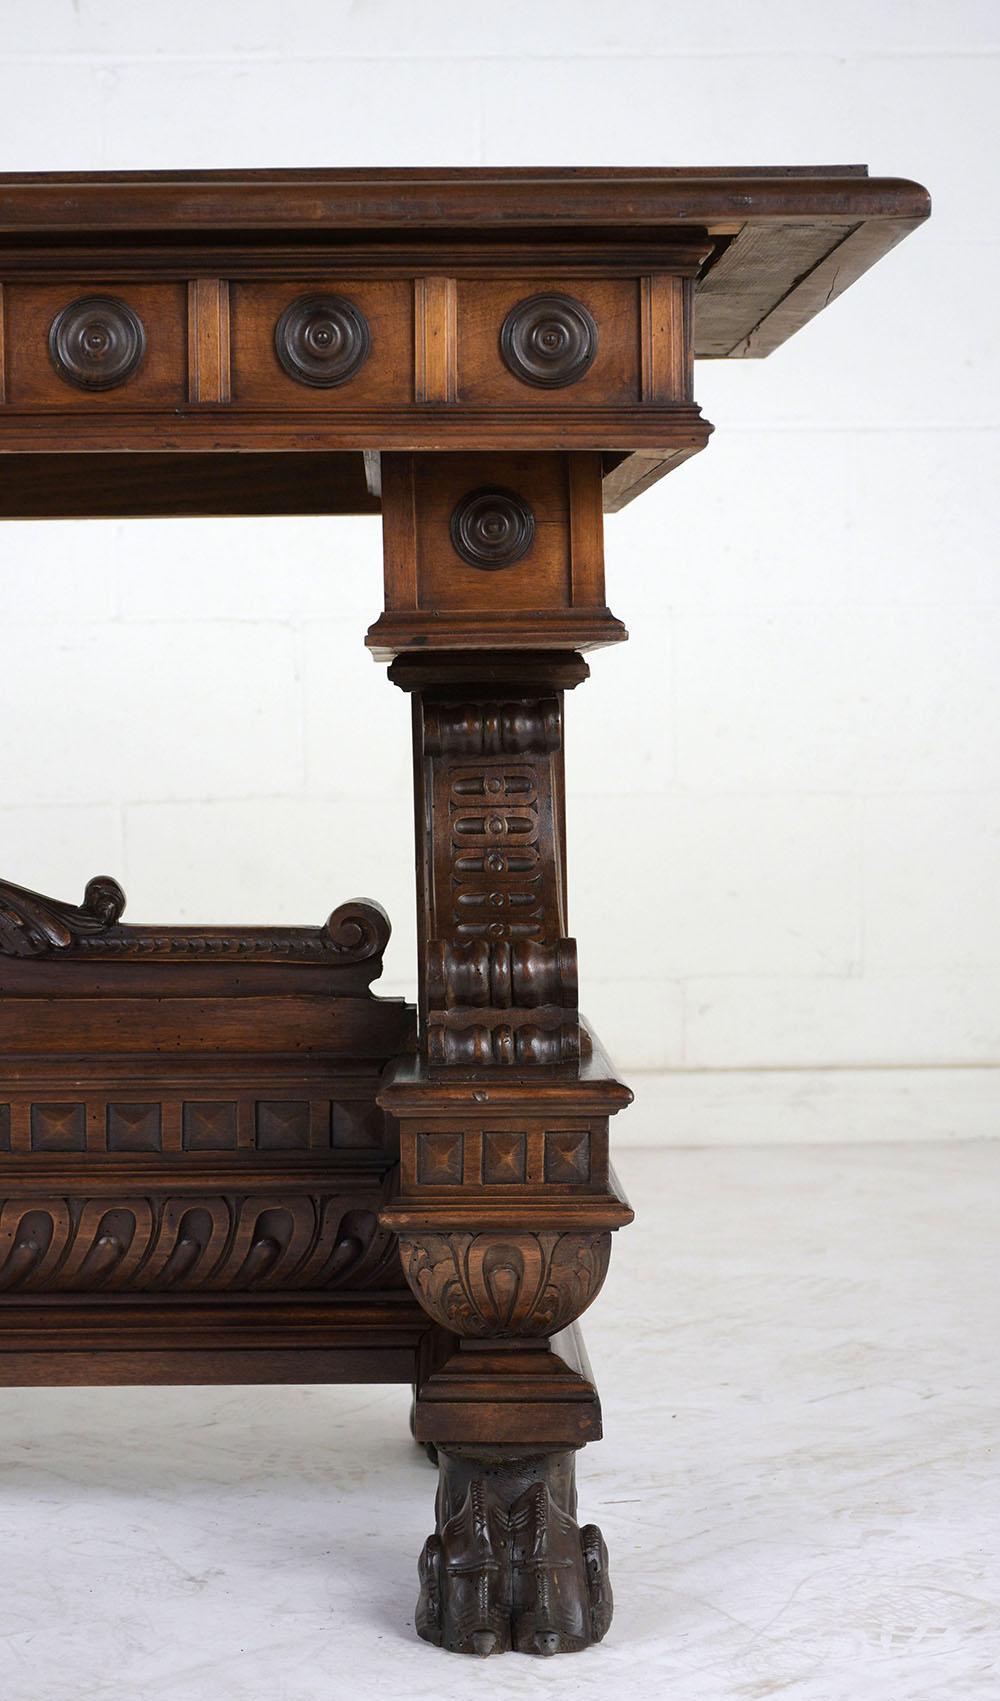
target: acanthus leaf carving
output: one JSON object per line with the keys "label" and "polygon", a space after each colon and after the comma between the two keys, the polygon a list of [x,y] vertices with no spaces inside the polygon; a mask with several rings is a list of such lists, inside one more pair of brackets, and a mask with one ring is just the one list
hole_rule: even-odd
{"label": "acanthus leaf carving", "polygon": [[554,1335],[578,1318],[600,1291],[610,1259],[610,1233],[549,1230],[530,1232],[406,1231],[401,1236],[400,1248],[404,1274],[414,1294],[433,1318],[455,1334],[476,1338]]}
{"label": "acanthus leaf carving", "polygon": [[0,954],[21,957],[31,957],[69,948],[87,939],[103,935],[118,922],[125,908],[125,895],[118,883],[108,876],[98,876],[88,882],[82,903],[78,906],[51,899],[8,882],[0,882]]}

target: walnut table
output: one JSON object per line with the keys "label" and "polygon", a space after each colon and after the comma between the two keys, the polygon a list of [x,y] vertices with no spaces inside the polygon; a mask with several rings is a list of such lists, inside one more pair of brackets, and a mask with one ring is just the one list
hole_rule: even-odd
{"label": "walnut table", "polygon": [[589,676],[583,653],[627,637],[606,603],[601,521],[704,446],[711,429],[692,399],[693,359],[766,356],[927,216],[924,190],[853,167],[785,170],[364,171],[10,176],[0,180],[0,517],[382,513],[386,600],[366,643],[412,702],[419,937],[417,1005],[372,996],[390,926],[376,903],[349,901],[317,927],[183,928],[127,922],[115,879],[92,878],[78,903],[0,882],[0,1382],[9,1383],[412,1381],[415,1435],[440,1463],[436,1524],[420,1560],[419,1634],[460,1653],[573,1651],[603,1636],[612,1615],[606,1550],[597,1526],[576,1523],[575,1452],[600,1434],[600,1407],[576,1322],[602,1285],[614,1232],[633,1216],[609,1164],[609,1122],[631,1099],[578,1014],[577,949],[567,919],[562,745],[566,697]]}

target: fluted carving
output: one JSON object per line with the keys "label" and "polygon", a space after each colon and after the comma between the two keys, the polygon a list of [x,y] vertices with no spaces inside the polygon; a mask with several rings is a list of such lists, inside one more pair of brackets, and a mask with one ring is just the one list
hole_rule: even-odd
{"label": "fluted carving", "polygon": [[599,1292],[608,1268],[611,1233],[540,1230],[536,1232],[405,1232],[399,1242],[403,1269],[409,1285],[425,1310],[446,1328],[459,1335],[473,1337],[549,1336],[564,1328],[582,1314]]}
{"label": "fluted carving", "polygon": [[[458,688],[422,692],[416,711],[422,819],[426,818],[422,873],[424,1053],[431,1064],[465,1069],[576,1064],[581,1054],[575,941],[566,936],[562,804],[562,695],[556,690],[493,697]],[[547,683],[552,671],[541,665],[537,671]]]}

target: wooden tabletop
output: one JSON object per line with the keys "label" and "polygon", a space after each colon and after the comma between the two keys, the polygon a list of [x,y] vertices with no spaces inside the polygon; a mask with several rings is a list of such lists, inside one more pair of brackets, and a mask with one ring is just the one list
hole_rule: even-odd
{"label": "wooden tabletop", "polygon": [[730,167],[374,169],[9,174],[0,178],[0,252],[37,241],[112,244],[144,238],[167,244],[265,240],[373,241],[411,243],[423,233],[438,245],[443,236],[540,243],[555,232],[592,244],[708,233],[713,246],[698,275],[695,353],[697,357],[740,358],[766,355],[788,338],[929,215],[930,196],[920,185],[903,179],[870,177],[866,165],[742,168]]}
{"label": "wooden tabletop", "polygon": [[[9,174],[0,178],[0,517],[378,511],[378,456],[402,452],[575,452],[601,456],[604,508],[620,508],[705,445],[711,428],[695,404],[693,359],[762,357],[790,337],[929,214],[928,192],[908,180],[871,178],[864,166],[767,168],[323,170]],[[536,371],[514,343],[541,334],[531,315],[555,313],[549,333],[570,363],[558,372]],[[334,316],[318,333],[349,365],[328,376],[308,328],[317,314]]]}

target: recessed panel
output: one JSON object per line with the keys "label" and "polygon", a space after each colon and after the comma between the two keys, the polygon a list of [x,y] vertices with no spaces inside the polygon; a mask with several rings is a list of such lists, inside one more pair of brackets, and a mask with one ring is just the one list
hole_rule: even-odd
{"label": "recessed panel", "polygon": [[[172,407],[187,401],[187,292],[184,283],[148,284],[77,278],[64,283],[10,284],[5,287],[7,403],[13,407],[38,405],[62,410],[107,411]],[[89,363],[100,376],[103,347],[108,360],[130,370],[122,380],[97,388],[74,381],[72,371],[87,375],[88,325],[91,321],[94,357]],[[141,350],[133,364],[122,358],[127,328],[138,324]],[[121,329],[117,332],[111,306],[106,310],[107,324],[102,324],[98,307],[87,320],[86,302],[121,304]]]}
{"label": "recessed panel", "polygon": [[[458,281],[458,321],[459,401],[469,404],[552,409],[591,406],[627,405],[640,399],[639,279],[560,279],[549,276],[497,282]],[[566,383],[538,383],[538,374],[560,375],[560,356]],[[538,300],[566,304],[561,315],[554,304],[547,317]],[[545,359],[547,342],[554,358]],[[537,359],[532,358],[532,345],[537,343]],[[592,335],[597,347],[588,346]]]}
{"label": "recessed panel", "polygon": [[[325,277],[285,282],[234,283],[231,288],[232,406],[320,411],[347,410],[381,405],[405,405],[413,402],[414,345],[412,285],[409,280],[379,281]],[[313,381],[324,373],[323,351],[346,356],[328,363],[338,382],[331,384]],[[316,303],[341,303],[340,318],[331,311],[324,317]]]}
{"label": "recessed panel", "polygon": [[[420,468],[420,513],[418,537],[418,604],[422,610],[555,609],[567,606],[571,600],[568,491],[565,463],[561,457],[541,455],[447,455]],[[495,487],[531,513],[530,542],[511,564],[485,571],[462,556],[456,537],[456,518],[470,498]]]}

